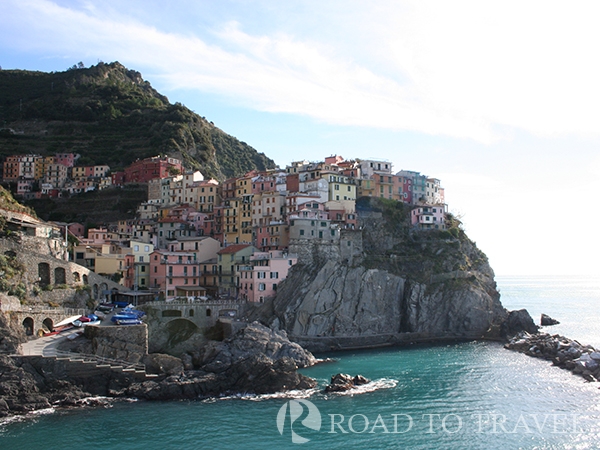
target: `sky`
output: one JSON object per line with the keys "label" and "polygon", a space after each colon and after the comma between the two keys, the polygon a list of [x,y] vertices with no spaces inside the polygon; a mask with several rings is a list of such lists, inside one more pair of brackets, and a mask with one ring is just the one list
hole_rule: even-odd
{"label": "sky", "polygon": [[600,61],[598,55],[600,2],[513,1],[293,0],[126,0],[2,0],[0,19],[0,66],[4,69],[63,71],[81,61],[87,66],[116,61],[139,72],[160,93],[214,122],[218,127],[269,156],[282,167],[299,160],[318,161],[329,155],[391,161],[395,171],[412,170],[442,180],[449,211],[461,217],[466,232],[488,256],[496,275],[598,275],[600,207],[593,207],[600,170]]}

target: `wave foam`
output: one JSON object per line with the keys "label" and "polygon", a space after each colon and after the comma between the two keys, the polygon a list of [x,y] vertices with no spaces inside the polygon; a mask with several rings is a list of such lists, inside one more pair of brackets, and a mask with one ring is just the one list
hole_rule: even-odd
{"label": "wave foam", "polygon": [[350,396],[372,392],[382,389],[388,389],[396,387],[398,383],[398,380],[387,378],[382,378],[380,379],[371,381],[363,385],[357,386],[353,388],[346,391],[335,392],[329,393],[335,395]]}

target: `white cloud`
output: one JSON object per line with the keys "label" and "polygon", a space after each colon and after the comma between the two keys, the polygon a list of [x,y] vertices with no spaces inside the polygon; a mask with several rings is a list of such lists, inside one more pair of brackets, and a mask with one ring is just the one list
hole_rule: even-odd
{"label": "white cloud", "polygon": [[[338,21],[332,8],[344,8],[339,2],[321,9],[313,3],[314,13],[295,10],[294,36],[284,30],[266,31],[260,35],[248,34],[244,22],[215,23],[212,30],[183,29],[166,32],[88,1],[81,9],[67,8],[47,0],[22,0],[5,3],[4,17],[0,22],[11,34],[10,42],[22,50],[68,55],[75,60],[88,58],[120,61],[176,88],[195,89],[227,96],[241,105],[265,111],[300,114],[333,124],[412,131],[470,138],[486,143],[498,138],[491,130],[509,126],[544,135],[563,133],[597,133],[600,65],[594,55],[593,44],[599,40],[600,30],[594,22],[598,7],[593,3],[579,3],[575,6],[549,2],[378,2],[376,9],[362,2],[349,2],[343,12],[343,20]],[[327,29],[328,33],[303,36],[298,32],[301,21],[311,22],[310,30]],[[355,54],[348,45],[357,45]],[[330,41],[319,40],[326,35]]]}

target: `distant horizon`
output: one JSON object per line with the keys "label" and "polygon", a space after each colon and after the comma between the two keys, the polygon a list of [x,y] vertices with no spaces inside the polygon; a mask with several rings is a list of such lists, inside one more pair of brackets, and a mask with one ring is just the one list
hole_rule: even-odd
{"label": "distant horizon", "polygon": [[600,240],[594,237],[594,227],[600,220],[600,212],[593,206],[600,169],[599,64],[591,57],[600,38],[600,30],[595,22],[600,4],[591,1],[568,5],[550,2],[504,2],[495,4],[467,1],[452,2],[382,1],[374,5],[352,0],[270,2],[265,0],[241,1],[176,0],[168,4],[154,0],[103,0],[5,0],[0,21],[0,66],[4,69],[63,71],[81,61],[86,66],[116,61],[140,73],[158,92],[204,116],[218,127],[268,156],[281,166],[295,159],[319,160],[334,153],[348,159],[359,157],[390,160],[395,170],[414,170],[441,180],[450,212],[461,216],[467,234],[488,257],[495,272],[525,275],[598,273]]}

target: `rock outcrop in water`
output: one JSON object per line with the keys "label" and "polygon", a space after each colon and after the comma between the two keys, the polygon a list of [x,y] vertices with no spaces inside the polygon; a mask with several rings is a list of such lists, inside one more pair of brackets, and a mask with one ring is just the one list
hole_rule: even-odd
{"label": "rock outcrop in water", "polygon": [[[527,313],[512,314],[502,306],[492,270],[486,257],[460,229],[455,227],[448,231],[416,231],[410,228],[409,209],[400,203],[378,199],[364,199],[358,203],[361,231],[343,231],[338,250],[331,243],[290,242],[290,251],[301,253],[299,263],[292,268],[288,277],[279,287],[277,296],[254,316],[273,327],[285,330],[293,340],[312,351],[317,351],[451,339],[500,339],[526,328],[534,333],[537,329]],[[350,254],[345,248],[353,248]]]}
{"label": "rock outcrop in water", "polygon": [[590,345],[583,345],[576,341],[559,335],[551,335],[546,333],[530,334],[526,332],[520,332],[512,338],[505,344],[505,348],[523,353],[529,356],[540,358],[552,361],[554,365],[563,368],[583,377],[589,382],[600,381],[600,352]]}
{"label": "rock outcrop in water", "polygon": [[315,381],[298,373],[296,369],[313,365],[316,361],[313,355],[296,344],[289,341],[284,332],[275,332],[257,323],[252,323],[237,332],[233,337],[222,342],[213,341],[193,355],[193,363],[199,367],[195,370],[189,370],[168,376],[158,381],[147,381],[143,383],[136,383],[128,387],[122,394],[152,400],[187,399],[236,393],[248,393],[261,394],[278,392],[293,389],[306,389],[316,386]]}
{"label": "rock outcrop in water", "polygon": [[347,391],[359,386],[369,383],[369,380],[361,375],[357,375],[353,377],[347,374],[338,373],[340,374],[333,375],[331,378],[330,385],[326,386],[324,391],[327,393],[336,392],[342,392]]}
{"label": "rock outcrop in water", "polygon": [[541,326],[551,326],[556,325],[561,323],[557,320],[545,314],[541,314],[541,317],[540,322]]}

